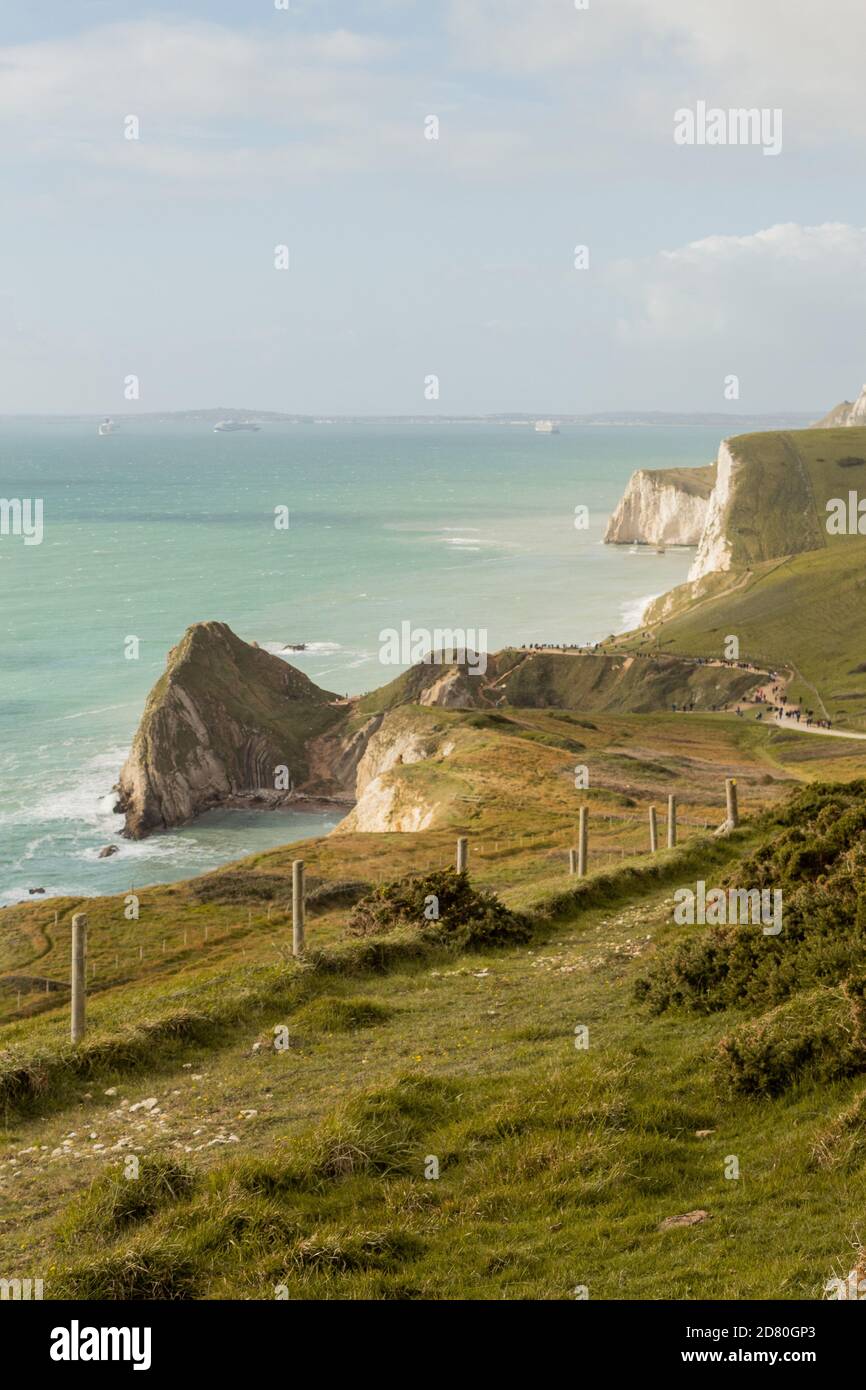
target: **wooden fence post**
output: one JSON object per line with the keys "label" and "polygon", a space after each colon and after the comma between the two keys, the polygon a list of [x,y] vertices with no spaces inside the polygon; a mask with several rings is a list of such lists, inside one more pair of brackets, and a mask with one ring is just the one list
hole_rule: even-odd
{"label": "wooden fence post", "polygon": [[658,848],[657,839],[657,814],[655,806],[650,806],[649,811],[649,826],[650,848],[651,853],[656,853]]}
{"label": "wooden fence post", "polygon": [[730,828],[736,828],[739,823],[737,788],[736,779],[728,778],[725,783],[726,795],[727,820]]}
{"label": "wooden fence post", "polygon": [[87,931],[87,914],[78,912],[72,919],[72,966],[71,989],[71,1040],[74,1045],[83,1039],[85,1031],[86,984]]}
{"label": "wooden fence post", "polygon": [[578,859],[578,875],[582,877],[586,876],[588,860],[588,811],[586,805],[580,807],[579,814],[579,836]]}
{"label": "wooden fence post", "polygon": [[457,846],[456,867],[459,874],[468,870],[468,837],[459,837],[457,841]]}
{"label": "wooden fence post", "polygon": [[304,877],[304,861],[295,860],[292,865],[292,912],[293,934],[293,956],[298,957],[303,954],[305,945],[305,900]]}
{"label": "wooden fence post", "polygon": [[675,847],[677,842],[677,801],[675,795],[669,795],[668,800],[667,839],[667,847],[670,849]]}
{"label": "wooden fence post", "polygon": [[575,875],[577,871],[577,853],[576,849],[572,848],[568,850],[569,862],[569,875]]}

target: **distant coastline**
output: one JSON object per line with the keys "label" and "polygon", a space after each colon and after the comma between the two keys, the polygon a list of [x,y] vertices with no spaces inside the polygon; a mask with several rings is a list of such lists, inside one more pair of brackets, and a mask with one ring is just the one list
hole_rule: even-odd
{"label": "distant coastline", "polygon": [[[311,414],[257,410],[244,407],[218,407],[197,410],[134,412],[114,409],[114,418],[129,423],[193,423],[212,424],[226,418],[238,418],[261,424],[315,425],[321,427],[395,424],[444,425],[464,425],[473,424],[531,428],[539,418],[555,420],[559,425],[585,427],[685,427],[706,426],[728,432],[803,427],[816,419],[817,411],[750,414],[718,412],[664,412],[660,411],[594,412],[579,414],[549,411],[472,414]],[[90,412],[22,413],[0,413],[0,422],[98,422],[104,418],[105,410]]]}

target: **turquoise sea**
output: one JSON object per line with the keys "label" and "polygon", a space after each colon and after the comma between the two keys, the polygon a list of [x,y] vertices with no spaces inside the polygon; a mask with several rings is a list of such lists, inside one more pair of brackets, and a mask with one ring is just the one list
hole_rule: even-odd
{"label": "turquoise sea", "polygon": [[[173,645],[192,621],[223,619],[241,636],[277,650],[287,643],[308,644],[290,659],[316,681],[342,694],[376,688],[397,673],[379,663],[379,632],[389,626],[487,628],[488,648],[533,641],[585,642],[634,625],[643,600],[684,580],[692,552],[630,551],[600,544],[606,521],[634,468],[702,464],[716,456],[718,431],[699,427],[563,427],[561,435],[536,435],[530,428],[484,425],[269,425],[257,433],[214,434],[209,425],[121,421],[118,434],[98,438],[92,421],[0,421],[0,497],[43,499],[43,543],[25,546],[22,536],[0,534],[0,903],[22,900],[35,885],[51,893],[110,892],[198,873],[234,857],[331,828],[335,816],[234,812],[209,815],[193,825],[134,844],[121,839],[111,791],[148,693]],[[575,506],[589,507],[590,529],[575,529]],[[289,507],[289,530],[274,527],[277,507]],[[140,638],[139,660],[125,659],[129,636]],[[121,847],[116,856],[98,861],[98,850],[111,841]]]}

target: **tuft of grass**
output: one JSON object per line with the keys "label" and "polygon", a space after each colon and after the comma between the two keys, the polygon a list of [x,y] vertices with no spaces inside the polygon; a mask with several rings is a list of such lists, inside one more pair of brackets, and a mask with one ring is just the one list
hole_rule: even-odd
{"label": "tuft of grass", "polygon": [[866,1154],[866,1089],[863,1089],[849,1105],[836,1116],[832,1123],[818,1134],[812,1146],[811,1159],[814,1165],[823,1169],[850,1171],[863,1165]]}
{"label": "tuft of grass", "polygon": [[345,997],[330,995],[321,995],[302,1006],[293,1016],[292,1022],[321,1033],[340,1033],[351,1032],[385,1022],[393,1016],[393,1011],[372,999],[361,997]]}
{"label": "tuft of grass", "polygon": [[424,1249],[424,1243],[417,1235],[405,1230],[391,1230],[372,1232],[355,1230],[336,1234],[315,1234],[297,1242],[289,1254],[287,1269],[294,1273],[299,1272],[330,1273],[374,1269],[395,1269],[407,1261],[419,1258]]}
{"label": "tuft of grass", "polygon": [[161,1301],[191,1299],[196,1295],[196,1266],[194,1260],[180,1246],[140,1241],[120,1250],[86,1256],[67,1266],[50,1272],[47,1284],[52,1299],[61,1299],[127,1302],[134,1301]]}
{"label": "tuft of grass", "polygon": [[175,1203],[189,1196],[195,1186],[195,1176],[187,1166],[163,1157],[131,1157],[136,1160],[133,1177],[124,1162],[113,1166],[93,1182],[89,1188],[69,1208],[57,1230],[61,1245],[73,1246],[82,1235],[96,1235],[112,1239],[134,1225],[152,1216],[166,1205]]}

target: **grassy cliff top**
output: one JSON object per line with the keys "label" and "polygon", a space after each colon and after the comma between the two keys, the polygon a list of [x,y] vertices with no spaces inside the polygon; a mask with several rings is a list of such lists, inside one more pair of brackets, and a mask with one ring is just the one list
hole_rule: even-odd
{"label": "grassy cliff top", "polygon": [[849,537],[829,535],[826,526],[828,500],[847,496],[850,489],[866,497],[866,427],[791,431],[772,431],[735,436],[727,442],[738,464],[733,491],[724,518],[724,528],[731,542],[734,566],[740,568],[784,555],[849,544]]}
{"label": "grassy cliff top", "polygon": [[714,462],[707,465],[692,467],[672,467],[656,469],[640,469],[638,473],[647,475],[660,484],[672,486],[689,495],[708,498],[716,482],[717,466]]}
{"label": "grassy cliff top", "polygon": [[[794,694],[802,694],[808,706],[817,707],[809,692],[818,694],[830,718],[856,729],[866,729],[866,538],[850,537],[830,547],[757,564],[746,572],[724,572],[710,576],[696,585],[685,585],[654,605],[648,615],[652,646],[668,653],[721,657],[728,634],[738,636],[741,656],[780,667],[793,667],[802,679],[794,683]],[[624,646],[633,645],[633,636],[617,640]]]}

